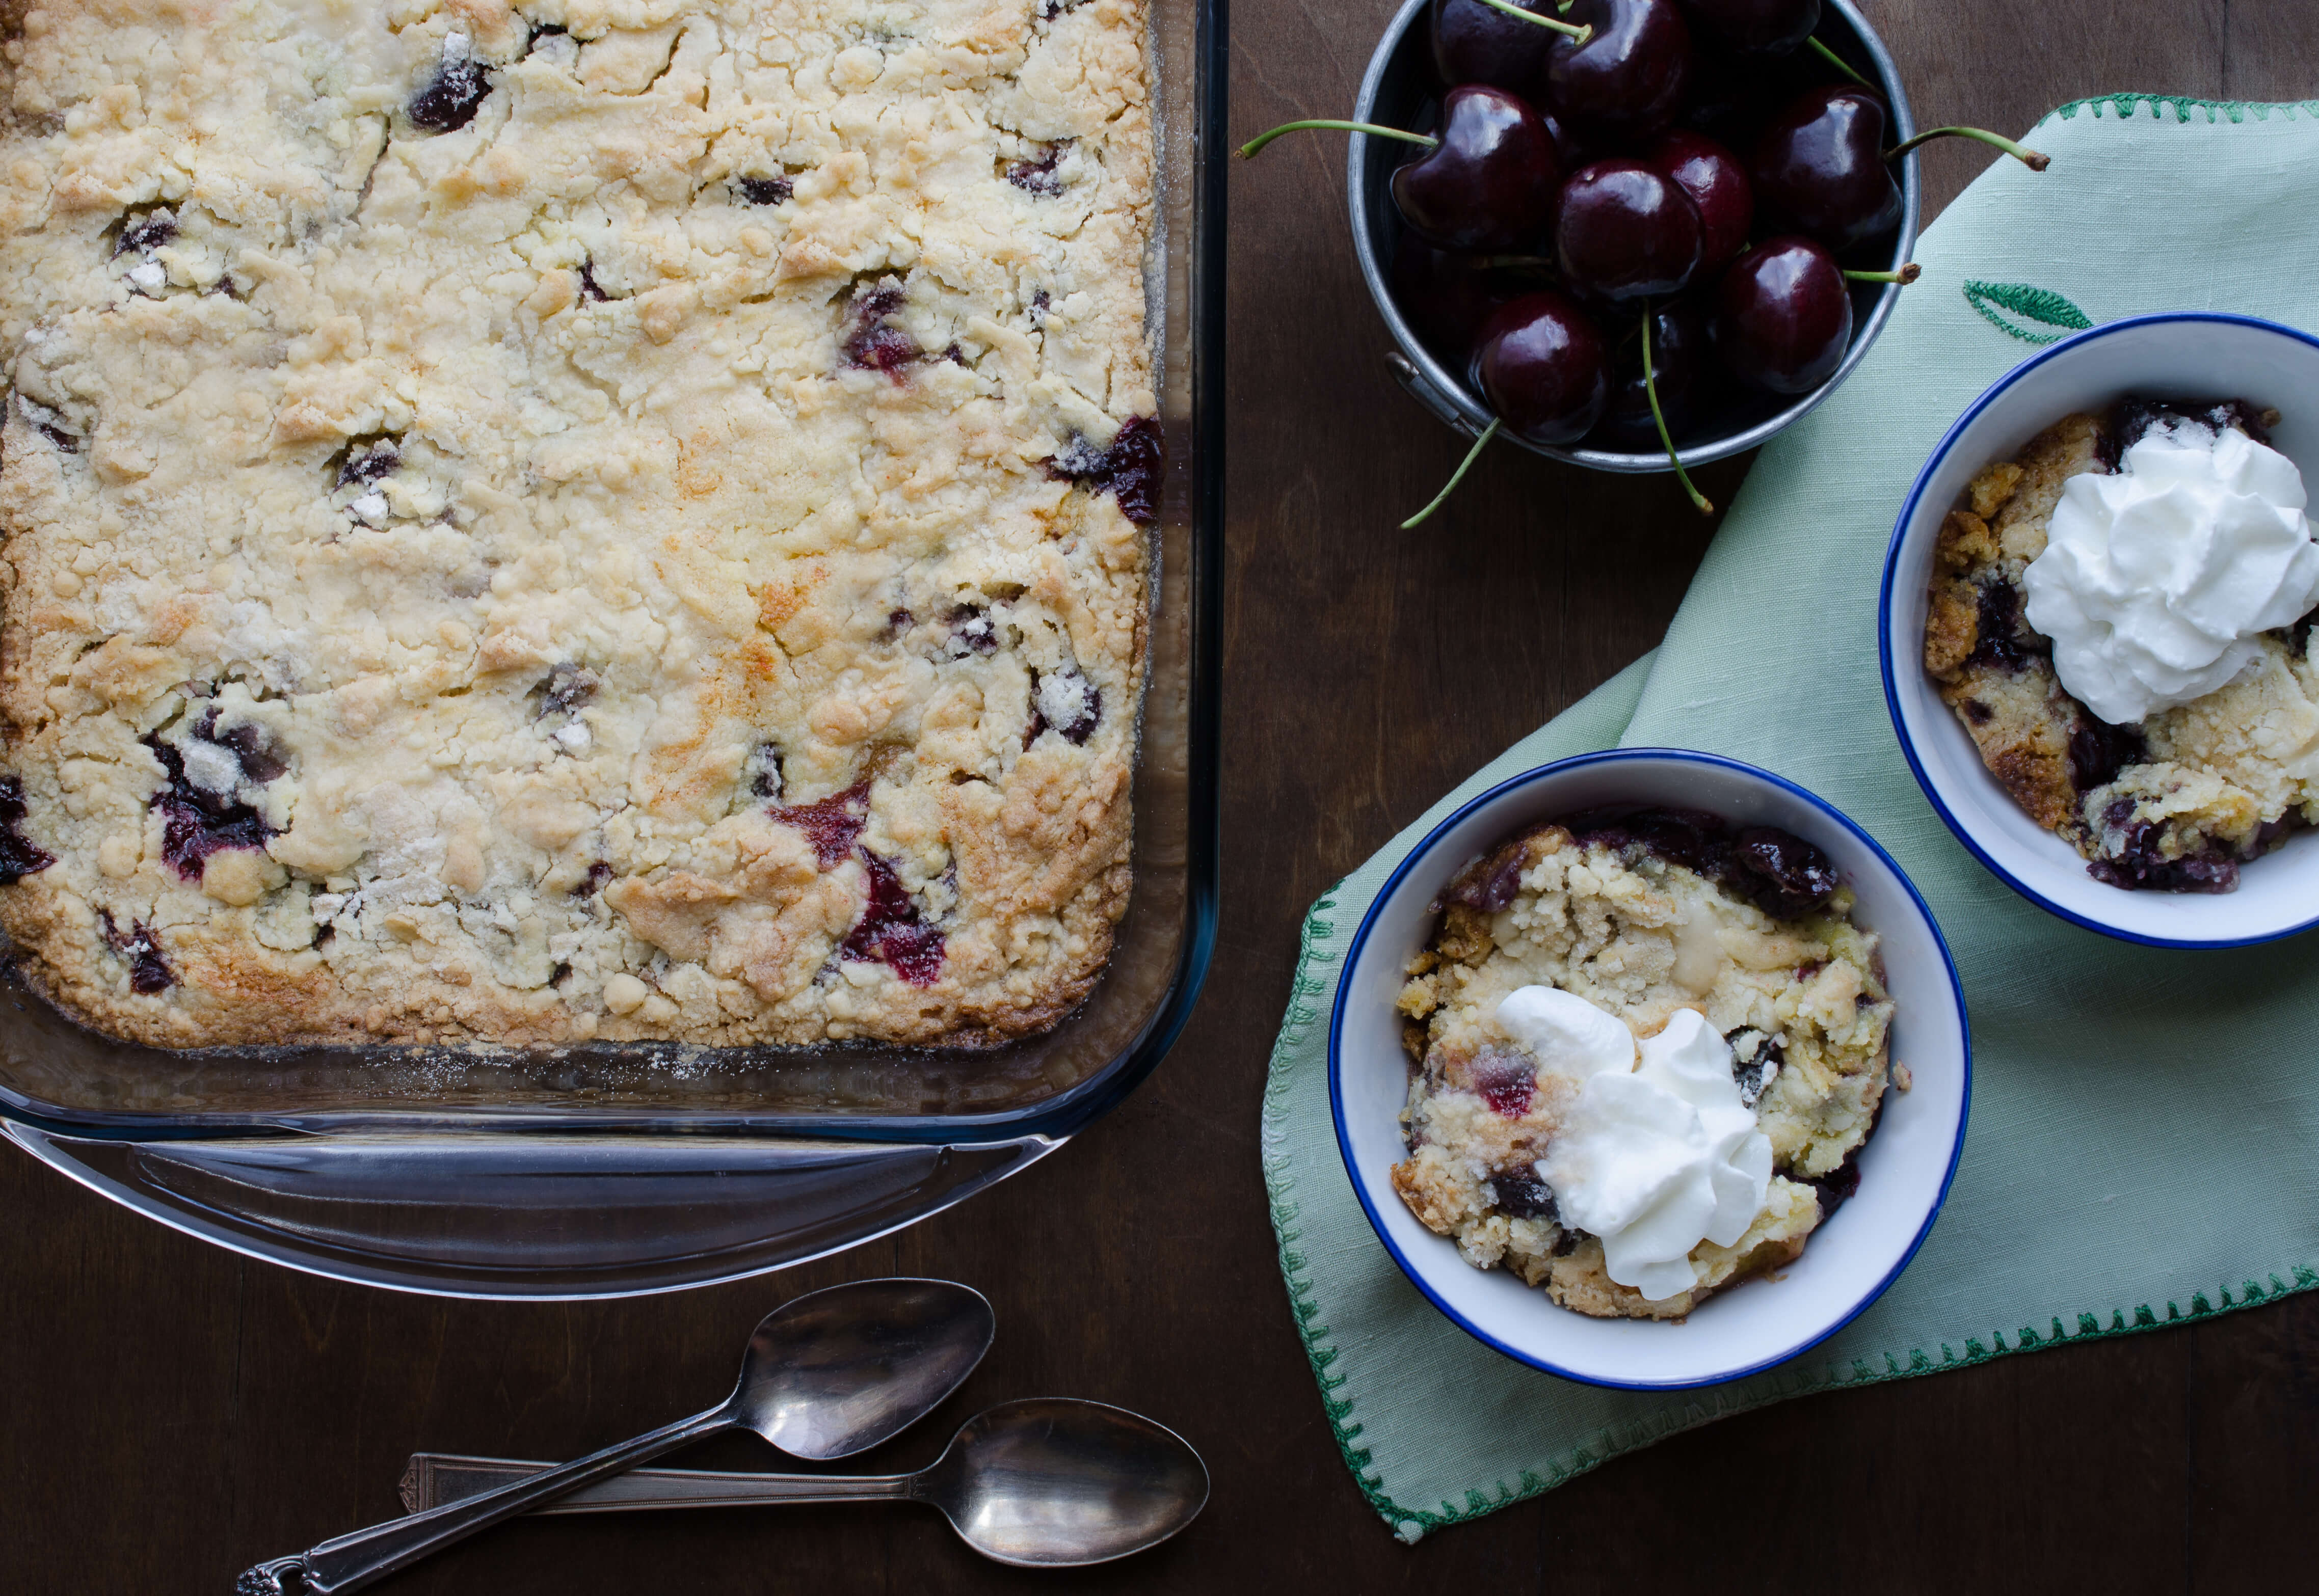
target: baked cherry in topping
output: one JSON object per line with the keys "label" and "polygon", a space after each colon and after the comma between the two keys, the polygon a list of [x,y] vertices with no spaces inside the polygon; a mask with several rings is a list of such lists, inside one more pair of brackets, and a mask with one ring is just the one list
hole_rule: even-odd
{"label": "baked cherry in topping", "polygon": [[594,274],[592,258],[583,259],[578,269],[581,298],[584,301],[599,302],[608,302],[610,297],[599,283]]}
{"label": "baked cherry in topping", "polygon": [[1601,419],[1609,394],[1608,361],[1600,332],[1576,304],[1563,294],[1543,290],[1513,300],[1493,313],[1484,325],[1475,366],[1475,382],[1505,427],[1530,441],[1548,445],[1569,443],[1584,437]]}
{"label": "baked cherry in topping", "polygon": [[1051,728],[1073,745],[1084,745],[1101,722],[1102,693],[1076,666],[1065,665],[1052,671],[1034,673],[1032,693],[1032,724],[1025,741],[1026,748],[1042,729]]}
{"label": "baked cherry in topping", "polygon": [[1689,32],[1672,0],[1576,0],[1566,20],[1593,28],[1593,36],[1584,41],[1559,36],[1549,41],[1545,97],[1548,107],[1583,136],[1630,142],[1644,141],[1672,123],[1683,104],[1692,57]]}
{"label": "baked cherry in topping", "polygon": [[1696,273],[1702,258],[1703,231],[1700,214],[1687,192],[1672,179],[1639,161],[1611,158],[1580,168],[1563,185],[1555,228],[1556,254],[1566,286],[1577,292],[1613,302],[1681,293]]}
{"label": "baked cherry in topping", "polygon": [[1475,85],[1452,88],[1444,99],[1442,128],[1434,148],[1395,170],[1390,187],[1403,222],[1439,248],[1486,252],[1517,251],[1532,248],[1545,234],[1552,217],[1560,170],[1552,136],[1529,104],[1502,89]]}
{"label": "baked cherry in topping", "polygon": [[429,83],[408,103],[407,114],[413,126],[434,133],[454,131],[469,123],[491,91],[485,69],[474,59],[466,38],[456,33],[446,38],[437,69]]}
{"label": "baked cherry in topping", "polygon": [[584,897],[595,895],[611,879],[615,872],[612,866],[606,861],[597,860],[591,862],[582,880],[572,888],[573,896]]}
{"label": "baked cherry in topping", "polygon": [[[1695,295],[1650,307],[1653,361],[1659,401],[1671,432],[1682,434],[1708,395],[1713,378],[1706,308]],[[1656,447],[1660,441],[1645,383],[1639,324],[1613,342],[1610,398],[1603,417],[1588,440],[1616,448],[1638,449]]]}
{"label": "baked cherry in topping", "polygon": [[783,792],[785,778],[781,750],[772,743],[760,743],[752,749],[744,762],[744,775],[749,790],[753,796],[778,799]]}
{"label": "baked cherry in topping", "polygon": [[1757,203],[1768,217],[1840,253],[1897,227],[1903,211],[1903,196],[1884,155],[1889,117],[1883,101],[1871,91],[1849,86],[1809,89],[1775,115],[1760,134],[1750,156],[1750,174]]}
{"label": "baked cherry in topping", "polygon": [[103,932],[105,942],[128,965],[131,990],[141,995],[154,995],[169,987],[176,978],[160,950],[152,930],[141,922],[133,922],[125,931],[119,926],[109,911],[101,911]]}
{"label": "baked cherry in topping", "polygon": [[396,440],[390,437],[356,441],[349,446],[342,459],[335,479],[335,488],[373,485],[400,468],[402,458]]}
{"label": "baked cherry in topping", "polygon": [[971,605],[954,608],[943,619],[950,631],[944,645],[945,657],[961,659],[969,654],[988,656],[997,653],[998,640],[995,625],[984,609]]}
{"label": "baked cherry in topping", "polygon": [[1536,1090],[1535,1067],[1526,1059],[1493,1051],[1477,1054],[1468,1069],[1475,1091],[1493,1112],[1511,1120],[1527,1114]]}
{"label": "baked cherry in topping", "polygon": [[2099,840],[2100,855],[2089,863],[2089,873],[2096,879],[2120,888],[2221,894],[2236,889],[2239,878],[2238,861],[2214,848],[2170,859],[2162,851],[2163,828],[2152,820],[2134,817],[2134,799],[2120,797],[2105,810]]}
{"label": "baked cherry in topping", "polygon": [[2133,395],[2118,401],[2107,411],[2098,436],[2098,454],[2108,472],[2118,471],[2125,452],[2154,429],[2187,421],[2215,432],[2236,428],[2256,443],[2269,446],[2270,438],[2261,413],[2245,399],[2203,401]]}
{"label": "baked cherry in topping", "polygon": [[944,938],[940,931],[923,923],[918,906],[906,889],[891,862],[865,848],[860,852],[868,879],[868,899],[863,915],[841,946],[842,955],[852,960],[884,961],[908,985],[931,987],[938,978],[944,953]]}
{"label": "baked cherry in topping", "polygon": [[1744,1028],[1724,1038],[1733,1050],[1733,1076],[1745,1107],[1754,1108],[1784,1061],[1784,1048],[1779,1041],[1750,1028]]}
{"label": "baked cherry in topping", "polygon": [[[1548,45],[1556,35],[1550,31],[1508,15],[1481,0],[1431,0],[1430,23],[1433,59],[1439,82],[1448,85],[1483,84],[1526,95],[1531,94],[1545,63]],[[1553,16],[1552,0],[1512,0],[1525,9]]]}
{"label": "baked cherry in topping", "polygon": [[814,802],[795,805],[773,804],[767,809],[772,819],[804,830],[815,851],[818,867],[825,871],[835,868],[850,856],[868,818],[871,782],[867,778],[843,790]]}
{"label": "baked cherry in topping", "polygon": [[179,225],[174,212],[166,209],[158,209],[125,219],[112,252],[114,257],[126,254],[143,254],[163,248],[179,236]]}
{"label": "baked cherry in topping", "polygon": [[14,774],[0,776],[0,884],[14,884],[28,875],[39,872],[55,862],[53,855],[32,843],[24,834],[23,827],[29,815],[22,779]]}
{"label": "baked cherry in topping", "polygon": [[903,308],[907,298],[901,287],[890,280],[855,299],[850,311],[852,324],[841,347],[845,363],[857,369],[882,371],[898,382],[903,381],[902,368],[921,354],[910,334],[891,320]]}
{"label": "baked cherry in topping", "polygon": [[1487,1194],[1493,1206],[1510,1217],[1520,1219],[1542,1219],[1559,1222],[1558,1208],[1550,1188],[1529,1168],[1496,1171],[1486,1180]]}
{"label": "baked cherry in topping", "polygon": [[1733,853],[1735,885],[1775,918],[1792,919],[1824,906],[1839,884],[1836,870],[1824,852],[1800,838],[1777,828],[1758,826],[1740,830]]}
{"label": "baked cherry in topping", "polygon": [[1978,584],[1976,599],[1976,638],[1966,662],[2016,673],[2044,652],[2044,646],[2022,624],[2023,594],[2018,587],[2002,576],[1994,576]]}
{"label": "baked cherry in topping", "polygon": [[793,195],[793,182],[787,175],[768,176],[742,176],[737,179],[735,185],[742,200],[750,205],[777,205],[790,201]]}
{"label": "baked cherry in topping", "polygon": [[592,672],[570,662],[558,662],[548,675],[531,690],[541,700],[534,718],[543,718],[551,714],[572,714],[593,699],[600,685],[598,677]]}
{"label": "baked cherry in topping", "polygon": [[286,769],[262,727],[251,723],[217,734],[218,710],[209,709],[181,747],[153,733],[141,739],[163,766],[166,780],[149,802],[163,816],[163,858],[186,879],[199,879],[209,855],[228,848],[262,848],[274,831],[258,810],[239,797],[244,788],[273,780]]}
{"label": "baked cherry in topping", "polygon": [[1683,10],[1696,36],[1728,50],[1743,53],[1785,54],[1804,44],[1820,23],[1822,0],[1682,0]]}
{"label": "baked cherry in topping", "polygon": [[1077,482],[1095,493],[1112,492],[1122,514],[1141,526],[1157,521],[1164,455],[1164,433],[1158,417],[1139,415],[1123,421],[1107,449],[1098,450],[1076,433],[1064,451],[1044,463],[1051,476]]}
{"label": "baked cherry in topping", "polygon": [[1790,236],[1772,239],[1742,256],[1727,271],[1717,293],[1713,340],[1727,367],[1745,381],[1776,393],[1805,393],[1828,381],[1843,360],[1853,329],[1852,302],[1846,281],[1829,251],[1809,239]]}
{"label": "baked cherry in topping", "polygon": [[1062,145],[1049,145],[1038,158],[1014,162],[1008,167],[1005,176],[1008,183],[1037,197],[1056,197],[1063,192],[1064,184],[1057,170],[1062,153]]}
{"label": "baked cherry in topping", "polygon": [[1677,129],[1663,134],[1646,158],[1647,164],[1683,188],[1699,212],[1702,234],[1701,273],[1711,273],[1737,256],[1746,241],[1754,219],[1754,194],[1741,159],[1725,146],[1698,132]]}

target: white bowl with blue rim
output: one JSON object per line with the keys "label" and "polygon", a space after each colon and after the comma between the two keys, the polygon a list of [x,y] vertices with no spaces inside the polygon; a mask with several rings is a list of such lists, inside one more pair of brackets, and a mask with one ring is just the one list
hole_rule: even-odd
{"label": "white bowl with blue rim", "polygon": [[2215,895],[2125,889],[2095,879],[2075,849],[2031,818],[1987,770],[1973,742],[1923,666],[1923,640],[1938,528],[1973,476],[1990,463],[2009,459],[2037,433],[2072,412],[2100,413],[2122,397],[2243,399],[2281,415],[2270,439],[2319,491],[2319,338],[2284,325],[2248,316],[2201,311],[2153,314],[2103,324],[2052,345],[2017,365],[1973,402],[1948,430],[1918,474],[1896,522],[1880,591],[1879,640],[1883,684],[1893,726],[1907,760],[1936,811],[1979,861],[2021,896],[2070,923],[2123,940],[2167,948],[2218,949],[2263,942],[2319,926],[2319,832],[2300,831],[2276,851],[2243,866],[2236,890]]}
{"label": "white bowl with blue rim", "polygon": [[[1970,1094],[1970,1043],[1962,990],[1938,924],[1905,874],[1867,834],[1823,799],[1757,767],[1693,751],[1636,749],[1583,755],[1526,771],[1473,798],[1436,826],[1388,879],[1351,941],[1329,1023],[1330,1095],[1340,1151],[1356,1194],[1383,1244],[1417,1288],[1461,1329],[1508,1357],[1554,1375],[1600,1385],[1638,1390],[1688,1388],[1739,1378],[1797,1357],[1850,1322],[1891,1284],[1922,1244],[1945,1199],[1963,1145]],[[1503,1268],[1483,1271],[1466,1264],[1452,1241],[1424,1228],[1394,1191],[1389,1170],[1408,1156],[1400,1119],[1411,1077],[1394,1005],[1409,959],[1424,946],[1436,923],[1430,906],[1466,864],[1525,826],[1618,803],[1701,809],[1736,826],[1779,826],[1821,848],[1855,895],[1854,923],[1877,933],[1894,1006],[1890,1057],[1914,1078],[1908,1092],[1888,1091],[1878,1127],[1860,1153],[1858,1191],[1812,1234],[1801,1257],[1772,1277],[1750,1280],[1710,1297],[1682,1322],[1594,1319],[1562,1308]]]}

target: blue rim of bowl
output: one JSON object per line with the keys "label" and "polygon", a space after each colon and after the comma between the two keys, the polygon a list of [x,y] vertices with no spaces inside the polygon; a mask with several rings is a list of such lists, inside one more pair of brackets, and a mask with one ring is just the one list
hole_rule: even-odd
{"label": "blue rim of bowl", "polygon": [[[1729,758],[1692,750],[1640,746],[1573,756],[1520,773],[1468,800],[1436,825],[1403,859],[1376,893],[1340,967],[1338,988],[1331,1005],[1327,1059],[1331,1109],[1340,1157],[1358,1200],[1378,1239],[1404,1275],[1439,1312],[1472,1338],[1520,1364],[1574,1382],[1611,1389],[1651,1392],[1692,1389],[1728,1383],[1778,1366],[1812,1349],[1849,1324],[1887,1291],[1919,1251],[1945,1203],[1960,1160],[1970,1115],[1972,1079],[1972,1036],[1961,979],[1938,922],[1908,875],[1872,835],[1821,797],[1768,771]],[[1622,1381],[1591,1375],[1530,1354],[1487,1333],[1443,1299],[1393,1240],[1360,1176],[1349,1141],[1341,1086],[1340,1042],[1346,1019],[1349,986],[1382,907],[1413,868],[1430,854],[1449,831],[1480,808],[1540,780],[1589,766],[1669,759],[1731,771],[1801,798],[1863,843],[1904,890],[1940,951],[1956,1010],[1961,1046],[1961,1091],[1950,1154],[1938,1190],[1908,1246],[1888,1272],[1841,1314],[1782,1352],[1741,1366],[1699,1377],[1654,1381]]]}
{"label": "blue rim of bowl", "polygon": [[2039,893],[2003,866],[1985,850],[1944,799],[1920,758],[1901,711],[1892,636],[1894,584],[1907,534],[1934,473],[1950,455],[1966,428],[1993,402],[2030,373],[2082,346],[2137,328],[2179,322],[2224,324],[2254,329],[2319,348],[2319,337],[2264,318],[2230,312],[2176,311],[2147,314],[2106,322],[2057,342],[2020,362],[1980,395],[1947,430],[1919,471],[1896,519],[1880,584],[1877,610],[1880,664],[1889,717],[1907,762],[1929,803],[1951,832],[1982,865],[2016,893],[2066,923],[2124,942],[2168,950],[2217,951],[2260,945],[2319,929],[2319,915],[2283,929],[2230,938],[2166,937],[2134,931],[2080,914]]}

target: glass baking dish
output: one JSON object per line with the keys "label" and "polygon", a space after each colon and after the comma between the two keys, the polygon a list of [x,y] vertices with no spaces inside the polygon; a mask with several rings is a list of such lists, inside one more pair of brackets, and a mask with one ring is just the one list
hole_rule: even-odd
{"label": "glass baking dish", "polygon": [[0,962],[0,1132],[68,1176],[158,1221],[240,1251],[341,1279],[469,1297],[569,1298],[627,1294],[735,1278],[814,1258],[901,1228],[1027,1166],[1119,1102],[1160,1060],[1183,1025],[1203,981],[1214,932],[1223,299],[1225,28],[1223,0],[1148,0],[1158,184],[1147,289],[1168,453],[1154,552],[1148,676],[1134,785],[1133,890],[1108,967],[1086,1003],[1047,1034],[990,1050],[911,1050],[856,1044],[803,1050],[600,1043],[544,1050],[296,1048],[168,1051],[116,1042],[75,1024],[28,991],[11,966]]}

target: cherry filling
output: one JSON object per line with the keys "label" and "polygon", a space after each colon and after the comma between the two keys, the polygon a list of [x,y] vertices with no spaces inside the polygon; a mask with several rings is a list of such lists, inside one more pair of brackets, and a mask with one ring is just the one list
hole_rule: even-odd
{"label": "cherry filling", "polygon": [[126,221],[112,250],[113,257],[131,253],[144,254],[167,246],[178,237],[179,228],[174,213],[166,210],[156,210]]}
{"label": "cherry filling", "polygon": [[1813,844],[1776,827],[1751,827],[1737,833],[1714,816],[1681,809],[1614,807],[1584,813],[1563,823],[1581,843],[1600,843],[1621,851],[1638,849],[1683,865],[1749,900],[1775,918],[1793,918],[1823,907],[1840,881],[1831,860]]}
{"label": "cherry filling", "polygon": [[337,475],[335,486],[338,488],[372,485],[395,472],[402,462],[396,441],[391,437],[382,437],[366,443],[358,442],[349,446]]}
{"label": "cherry filling", "polygon": [[1037,197],[1055,197],[1061,194],[1064,185],[1057,171],[1062,150],[1060,145],[1049,147],[1038,159],[1015,162],[1006,170],[1006,180],[1012,185]]}
{"label": "cherry filling", "polygon": [[2128,765],[2142,762],[2146,755],[2146,743],[2137,726],[2110,725],[2086,714],[2072,726],[2068,742],[2068,758],[2072,782],[2081,793],[2107,784]]}
{"label": "cherry filling", "polygon": [[175,983],[174,972],[167,962],[149,927],[134,921],[124,933],[108,912],[102,912],[103,933],[108,945],[128,964],[131,990],[141,995],[153,995]]}
{"label": "cherry filling", "polygon": [[163,816],[163,857],[185,879],[199,879],[208,856],[227,848],[261,848],[275,832],[257,809],[240,798],[243,786],[268,783],[287,770],[261,726],[247,724],[217,733],[218,711],[212,707],[199,722],[184,749],[151,733],[142,740],[162,763],[167,780],[149,802]]}
{"label": "cherry filling", "polygon": [[906,297],[900,286],[887,284],[857,299],[852,307],[853,325],[841,347],[846,364],[857,369],[880,371],[901,382],[901,368],[918,358],[921,352],[907,330],[892,324],[890,319],[903,308]]}
{"label": "cherry filling", "polygon": [[416,128],[433,132],[455,131],[470,122],[491,90],[484,68],[463,49],[446,50],[434,78],[409,104],[406,113]]}
{"label": "cherry filling", "polygon": [[1051,672],[1034,674],[1031,696],[1032,711],[1023,744],[1027,750],[1042,732],[1051,727],[1069,743],[1083,746],[1100,723],[1102,703],[1100,691],[1075,667],[1066,666]]}
{"label": "cherry filling", "polygon": [[2222,894],[2235,889],[2240,873],[2238,861],[2219,850],[2211,849],[2169,860],[2161,850],[2163,828],[2149,819],[2134,817],[2134,799],[2120,797],[2104,811],[2100,856],[2089,862],[2089,873],[2096,879],[2120,888]]}
{"label": "cherry filling", "polygon": [[866,779],[822,800],[795,805],[773,804],[768,811],[774,819],[804,830],[814,848],[820,870],[833,870],[851,854],[868,817],[870,781]]}
{"label": "cherry filling", "polygon": [[1839,883],[1832,862],[1817,848],[1792,834],[1770,827],[1753,827],[1741,831],[1734,855],[1741,889],[1768,913],[1781,918],[1794,918],[1824,906]]}
{"label": "cherry filling", "polygon": [[944,954],[944,938],[939,930],[923,922],[918,905],[904,887],[891,862],[865,848],[859,851],[869,879],[868,905],[841,949],[846,958],[886,962],[905,982],[920,987],[932,986],[938,978]]}
{"label": "cherry filling", "polygon": [[14,774],[0,777],[0,884],[14,884],[23,877],[42,870],[55,862],[54,856],[32,843],[21,830],[28,814],[22,780]]}
{"label": "cherry filling", "polygon": [[2269,436],[2255,407],[2242,399],[2204,402],[2133,396],[2119,401],[2107,414],[2097,451],[2107,471],[2118,471],[2125,452],[2152,431],[2186,421],[2218,433],[2234,428],[2257,444],[2269,445]]}
{"label": "cherry filling", "polygon": [[1107,449],[1097,451],[1083,437],[1076,435],[1063,452],[1045,462],[1050,475],[1082,484],[1095,493],[1112,492],[1122,513],[1135,523],[1147,525],[1158,519],[1158,500],[1164,455],[1164,434],[1158,417],[1135,416],[1123,423]]}
{"label": "cherry filling", "polygon": [[1543,1219],[1560,1223],[1559,1211],[1550,1188],[1533,1173],[1525,1169],[1493,1173],[1485,1183],[1493,1204],[1510,1217],[1520,1219]]}
{"label": "cherry filling", "polygon": [[2022,594],[2011,582],[1997,577],[1979,584],[1975,645],[1966,663],[1991,666],[2008,672],[2019,672],[2042,652],[2032,640],[2035,633],[2025,636],[2021,618]]}
{"label": "cherry filling", "polygon": [[553,713],[572,714],[593,699],[600,684],[596,675],[583,667],[564,661],[555,665],[547,677],[531,690],[541,698],[541,705],[534,718],[543,718]]}
{"label": "cherry filling", "polygon": [[1519,1119],[1528,1113],[1536,1090],[1535,1069],[1526,1060],[1494,1052],[1484,1052],[1475,1059],[1468,1072],[1475,1089],[1494,1113],[1510,1119]]}
{"label": "cherry filling", "polygon": [[969,653],[986,656],[997,653],[998,639],[994,624],[986,611],[979,606],[963,606],[952,609],[944,618],[944,624],[950,628],[944,649],[949,657],[959,658]]}
{"label": "cherry filling", "polygon": [[744,203],[753,205],[776,205],[789,201],[793,195],[793,182],[784,175],[766,177],[744,176],[738,178],[736,185]]}

